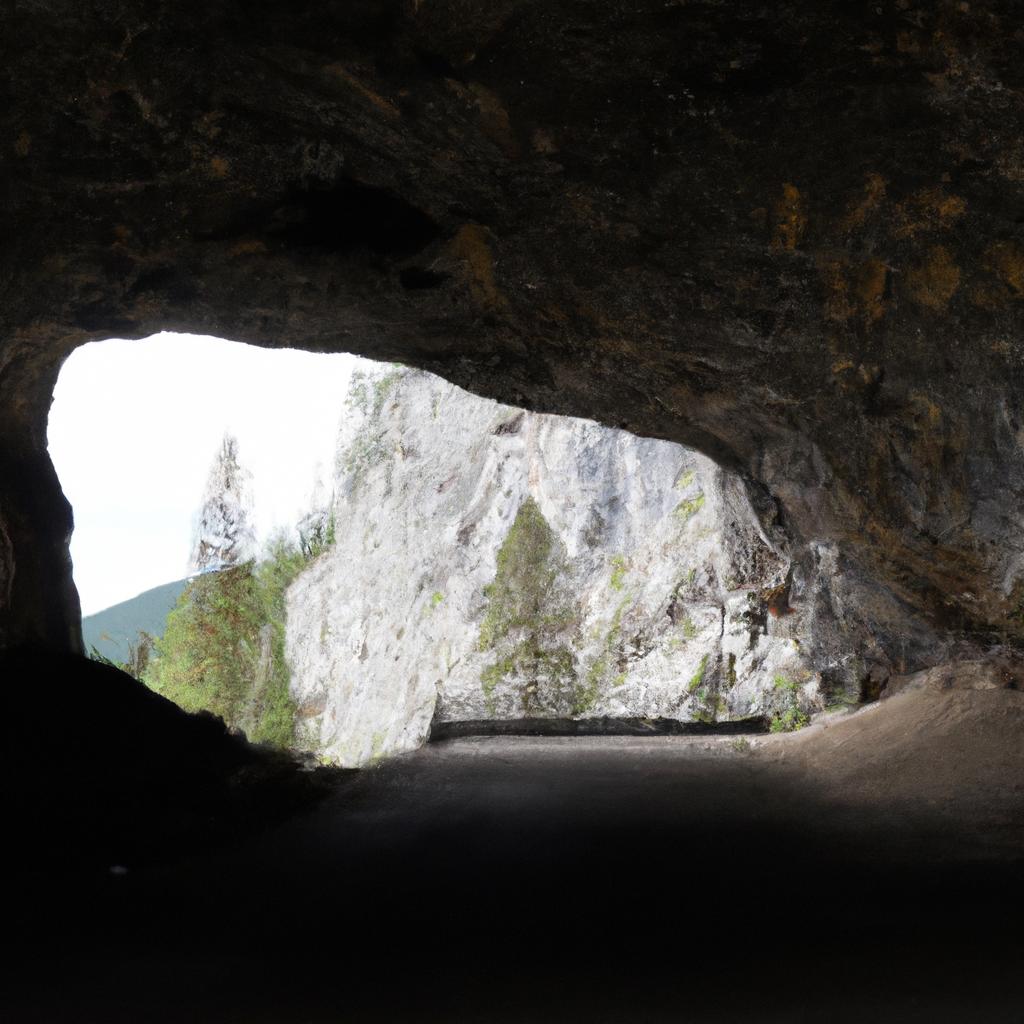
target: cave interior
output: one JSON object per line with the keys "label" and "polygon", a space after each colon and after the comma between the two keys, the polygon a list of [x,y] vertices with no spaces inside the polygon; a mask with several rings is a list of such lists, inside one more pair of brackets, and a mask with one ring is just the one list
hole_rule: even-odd
{"label": "cave interior", "polygon": [[[0,15],[4,68],[0,338],[0,673],[9,710],[4,777],[9,817],[8,928],[20,941],[5,999],[15,1020],[635,1020],[1018,1020],[1022,826],[1019,655],[1024,635],[1024,148],[1024,34],[1015,0],[777,3],[640,0],[370,0],[322,4],[21,1]],[[775,769],[742,757],[692,761],[641,741],[576,751],[540,740],[487,751],[471,742],[363,774],[319,771],[251,747],[208,717],[186,715],[115,671],[85,660],[68,546],[74,519],[46,450],[46,418],[60,366],[77,345],[107,337],[141,338],[165,329],[237,338],[256,345],[350,352],[427,369],[473,392],[528,409],[571,414],[698,449],[741,478],[765,537],[818,587],[815,656],[827,671],[839,644],[860,650],[852,681],[893,689],[849,741],[855,767],[843,776],[820,750]],[[900,695],[923,672],[930,687]]]}

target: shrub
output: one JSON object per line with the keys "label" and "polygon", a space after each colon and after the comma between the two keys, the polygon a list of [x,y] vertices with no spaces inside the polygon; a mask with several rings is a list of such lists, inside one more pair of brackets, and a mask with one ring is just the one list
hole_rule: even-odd
{"label": "shrub", "polygon": [[795,731],[809,724],[809,716],[799,707],[798,698],[799,689],[797,683],[778,673],[773,679],[773,690],[769,708],[767,710],[769,729],[772,733],[790,732]]}

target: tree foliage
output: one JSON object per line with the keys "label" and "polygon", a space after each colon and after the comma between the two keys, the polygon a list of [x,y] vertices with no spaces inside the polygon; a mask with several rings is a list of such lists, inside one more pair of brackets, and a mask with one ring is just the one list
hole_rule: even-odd
{"label": "tree foliage", "polygon": [[189,711],[207,710],[223,718],[226,723],[245,732],[251,740],[285,747],[293,741],[294,705],[289,694],[289,671],[285,659],[285,590],[308,560],[298,546],[281,533],[270,542],[264,559],[201,574],[189,583],[167,621],[167,628],[156,646],[143,682]]}
{"label": "tree foliage", "polygon": [[300,571],[334,542],[333,501],[318,482],[295,532],[297,540],[283,530],[271,538],[260,561],[251,556],[253,541],[250,519],[249,475],[238,463],[237,441],[226,434],[210,474],[198,528],[193,562],[200,571],[188,584],[167,619],[162,639],[148,642],[137,675],[149,686],[189,711],[206,710],[221,717],[230,726],[243,731],[252,741],[287,747],[293,740],[295,707],[289,693],[289,671],[285,658],[286,590]]}

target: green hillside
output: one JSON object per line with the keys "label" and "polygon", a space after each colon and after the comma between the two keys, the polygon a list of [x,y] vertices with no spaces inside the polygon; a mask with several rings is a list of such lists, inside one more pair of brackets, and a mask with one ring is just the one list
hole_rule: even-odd
{"label": "green hillside", "polygon": [[94,647],[102,655],[119,663],[127,660],[129,643],[134,643],[140,631],[144,631],[157,638],[163,635],[168,615],[188,583],[187,578],[159,586],[83,619],[82,627],[86,653]]}

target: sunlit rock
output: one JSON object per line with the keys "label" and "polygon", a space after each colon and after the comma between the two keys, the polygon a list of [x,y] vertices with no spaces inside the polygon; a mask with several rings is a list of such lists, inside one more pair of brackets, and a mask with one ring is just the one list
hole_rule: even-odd
{"label": "sunlit rock", "polygon": [[705,723],[765,715],[778,728],[794,728],[819,701],[819,679],[798,643],[803,616],[778,595],[789,592],[790,566],[763,541],[738,481],[701,455],[674,444],[640,438],[584,421],[525,412],[480,399],[422,371],[392,370],[354,380],[337,466],[334,546],[303,574],[289,591],[287,647],[298,714],[298,743],[348,766],[423,744],[433,722],[532,717],[664,718]]}

